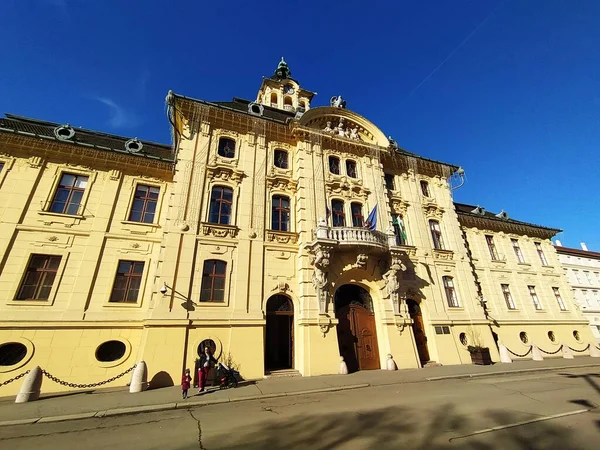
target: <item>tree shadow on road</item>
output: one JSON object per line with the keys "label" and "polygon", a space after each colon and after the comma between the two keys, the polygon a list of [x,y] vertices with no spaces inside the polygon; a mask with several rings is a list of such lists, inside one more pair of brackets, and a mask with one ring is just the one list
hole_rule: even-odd
{"label": "tree shadow on road", "polygon": [[549,421],[538,422],[533,426],[510,427],[502,431],[502,441],[494,441],[494,434],[471,435],[474,431],[497,426],[517,423],[524,420],[525,413],[491,409],[471,419],[458,412],[454,406],[441,404],[435,411],[427,413],[404,407],[394,407],[356,412],[340,412],[329,414],[294,415],[286,417],[276,406],[264,410],[265,420],[257,424],[231,429],[227,434],[213,435],[201,444],[201,448],[214,449],[352,449],[415,449],[438,450],[457,448],[484,450],[499,449],[562,449],[574,448],[573,431]]}

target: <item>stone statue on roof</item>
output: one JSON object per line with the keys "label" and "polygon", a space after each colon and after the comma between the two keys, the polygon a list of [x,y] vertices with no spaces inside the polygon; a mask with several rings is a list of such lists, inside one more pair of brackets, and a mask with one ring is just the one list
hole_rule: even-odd
{"label": "stone statue on roof", "polygon": [[331,107],[346,108],[346,100],[343,99],[341,95],[339,96],[335,96],[331,97],[330,102]]}

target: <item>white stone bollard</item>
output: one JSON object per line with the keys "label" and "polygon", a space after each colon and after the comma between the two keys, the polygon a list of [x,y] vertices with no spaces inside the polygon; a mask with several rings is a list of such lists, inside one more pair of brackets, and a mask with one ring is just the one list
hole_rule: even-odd
{"label": "white stone bollard", "polygon": [[499,348],[500,360],[503,363],[512,363],[512,359],[509,352],[507,348],[504,344],[499,344]]}
{"label": "white stone bollard", "polygon": [[148,387],[147,378],[147,369],[146,364],[143,360],[137,363],[132,376],[130,387],[130,393],[138,393],[143,391]]}
{"label": "white stone bollard", "polygon": [[592,357],[600,357],[600,349],[597,348],[599,347],[596,347],[595,343],[590,343],[589,354]]}
{"label": "white stone bollard", "polygon": [[562,348],[563,358],[566,359],[574,359],[574,357],[569,347],[568,346],[563,344]]}
{"label": "white stone bollard", "polygon": [[38,400],[40,395],[43,376],[41,368],[37,366],[30,370],[30,371],[25,377],[18,394],[16,395],[15,403],[23,403]]}
{"label": "white stone bollard", "polygon": [[532,344],[531,348],[532,352],[532,359],[535,361],[543,361],[544,359],[540,351],[535,344]]}
{"label": "white stone bollard", "polygon": [[386,368],[387,370],[392,371],[398,370],[395,362],[392,355],[390,354],[387,355]]}
{"label": "white stone bollard", "polygon": [[340,357],[339,374],[344,375],[348,374],[348,370],[347,365],[344,360],[344,357]]}

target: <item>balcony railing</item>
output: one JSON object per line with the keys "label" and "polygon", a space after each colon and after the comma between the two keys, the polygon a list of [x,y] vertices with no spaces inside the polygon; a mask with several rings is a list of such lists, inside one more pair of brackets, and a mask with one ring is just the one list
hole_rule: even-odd
{"label": "balcony railing", "polygon": [[[363,228],[341,227],[318,227],[316,233],[317,239],[325,239],[337,241],[339,245],[357,246],[364,245],[388,248],[390,237],[385,233],[378,231],[373,231]],[[395,242],[395,236],[392,236]]]}

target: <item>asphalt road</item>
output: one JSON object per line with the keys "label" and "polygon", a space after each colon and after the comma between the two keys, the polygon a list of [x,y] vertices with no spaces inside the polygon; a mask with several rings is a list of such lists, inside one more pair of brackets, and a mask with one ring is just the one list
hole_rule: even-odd
{"label": "asphalt road", "polygon": [[473,380],[455,380],[401,384],[330,393],[268,399],[179,410],[107,418],[0,428],[0,449],[163,449],[374,449],[444,449],[451,448],[482,449],[600,449],[600,375],[591,368],[566,371],[516,376],[496,376]]}

